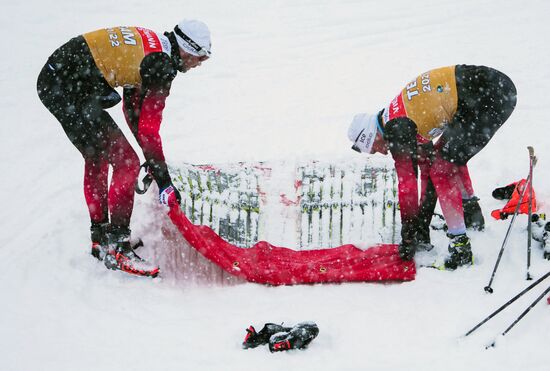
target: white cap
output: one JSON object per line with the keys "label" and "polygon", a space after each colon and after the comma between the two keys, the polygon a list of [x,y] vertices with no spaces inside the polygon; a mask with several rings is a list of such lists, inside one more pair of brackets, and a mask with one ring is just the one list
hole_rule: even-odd
{"label": "white cap", "polygon": [[352,141],[358,150],[363,153],[370,153],[377,134],[378,120],[377,115],[373,115],[365,113],[360,113],[355,115],[348,130],[348,137],[350,141]]}
{"label": "white cap", "polygon": [[[188,20],[186,19],[178,23],[176,27],[194,42],[201,48],[210,54],[211,46],[210,32],[207,26],[204,22],[196,20]],[[200,56],[197,50],[179,35],[175,32],[176,37],[179,47],[189,54],[196,56]]]}

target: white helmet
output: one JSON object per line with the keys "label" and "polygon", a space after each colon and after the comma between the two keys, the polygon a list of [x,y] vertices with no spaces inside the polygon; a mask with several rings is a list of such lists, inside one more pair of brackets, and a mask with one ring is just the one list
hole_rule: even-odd
{"label": "white helmet", "polygon": [[211,45],[210,32],[206,24],[197,20],[183,20],[175,26],[174,31],[179,47],[189,54],[196,56],[210,56],[211,52]]}
{"label": "white helmet", "polygon": [[362,153],[371,153],[371,150],[376,137],[378,124],[378,116],[365,113],[360,113],[355,115],[348,130],[348,139],[354,143],[352,149]]}

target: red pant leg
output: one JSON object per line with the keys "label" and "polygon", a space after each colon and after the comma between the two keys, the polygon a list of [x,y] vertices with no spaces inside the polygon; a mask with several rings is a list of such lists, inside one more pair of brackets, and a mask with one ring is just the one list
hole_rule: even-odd
{"label": "red pant leg", "polygon": [[118,226],[129,226],[133,208],[134,198],[134,186],[139,173],[140,162],[138,156],[120,130],[116,130],[110,134],[109,157],[109,162],[113,168],[113,172],[111,182],[109,189],[109,207],[111,215],[111,224]]}
{"label": "red pant leg", "polygon": [[430,176],[435,187],[446,222],[449,229],[449,233],[456,234],[465,233],[465,227],[462,203],[462,196],[457,178],[459,171],[458,166],[437,156],[430,169]]}
{"label": "red pant leg", "polygon": [[108,169],[109,164],[107,158],[99,157],[90,157],[85,159],[84,189],[84,193],[90,216],[92,223],[103,223],[108,222],[108,200],[107,195]]}

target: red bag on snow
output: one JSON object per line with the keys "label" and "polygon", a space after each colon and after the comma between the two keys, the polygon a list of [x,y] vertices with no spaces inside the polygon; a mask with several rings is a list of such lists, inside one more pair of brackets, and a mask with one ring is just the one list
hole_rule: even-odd
{"label": "red bag on snow", "polygon": [[[494,210],[491,213],[492,217],[498,220],[505,220],[509,215],[513,215],[518,203],[520,204],[518,212],[520,214],[528,214],[529,206],[529,189],[523,189],[526,187],[530,187],[525,178],[503,187],[498,188],[493,191],[493,197],[499,199],[508,199],[508,201],[503,208]],[[533,213],[537,211],[537,205],[535,192],[533,188],[531,210]],[[522,194],[523,192],[523,197],[520,201]],[[512,190],[510,193],[507,189]],[[501,194],[497,193],[500,191]]]}
{"label": "red bag on snow", "polygon": [[192,224],[176,204],[169,210],[169,217],[189,244],[205,257],[229,273],[251,282],[275,285],[286,285],[310,283],[365,281],[409,281],[415,278],[416,269],[414,261],[404,261],[400,259],[396,244],[379,244],[366,250],[362,250],[350,244],[328,249],[298,251],[282,247],[274,246],[262,240],[250,248],[241,248],[233,245],[220,238],[210,227]]}

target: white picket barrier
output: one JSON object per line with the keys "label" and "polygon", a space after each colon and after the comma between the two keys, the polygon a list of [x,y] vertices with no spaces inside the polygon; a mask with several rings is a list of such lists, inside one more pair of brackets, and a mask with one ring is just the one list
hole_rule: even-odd
{"label": "white picket barrier", "polygon": [[385,158],[368,158],[363,155],[335,162],[309,161],[294,163],[280,162],[243,163],[215,165],[193,165],[185,164],[171,169],[175,184],[182,196],[182,208],[193,223],[209,226],[227,241],[241,247],[248,247],[260,240],[266,240],[276,245],[300,249],[321,248],[337,246],[347,243],[368,244],[379,242],[394,242],[398,241],[399,221],[396,175],[391,161]]}

